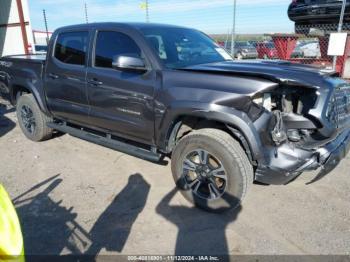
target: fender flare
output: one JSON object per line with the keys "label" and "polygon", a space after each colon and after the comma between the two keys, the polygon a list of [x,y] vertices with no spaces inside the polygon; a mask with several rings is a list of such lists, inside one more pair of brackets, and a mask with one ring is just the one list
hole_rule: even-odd
{"label": "fender flare", "polygon": [[166,110],[160,122],[155,124],[159,131],[156,134],[156,140],[161,149],[166,149],[172,131],[178,120],[182,117],[196,117],[219,122],[239,131],[244,137],[249,147],[253,160],[257,160],[263,158],[263,152],[261,151],[262,145],[259,134],[250,118],[244,112],[236,110],[236,109],[219,105],[194,102],[188,101],[190,102],[182,102],[174,104]]}
{"label": "fender flare", "polygon": [[50,114],[45,101],[45,94],[41,91],[39,90],[43,90],[43,88],[37,89],[39,84],[41,88],[42,83],[36,82],[36,87],[31,81],[20,79],[22,78],[15,78],[17,79],[12,79],[9,83],[10,95],[11,103],[15,105],[16,99],[15,95],[16,96],[14,92],[17,86],[28,90],[34,97],[39,107],[42,112],[49,116]]}
{"label": "fender flare", "polygon": [[6,72],[0,71],[0,84],[3,85],[6,90],[6,92],[7,92],[11,91],[9,89],[9,78],[10,78],[8,74]]}

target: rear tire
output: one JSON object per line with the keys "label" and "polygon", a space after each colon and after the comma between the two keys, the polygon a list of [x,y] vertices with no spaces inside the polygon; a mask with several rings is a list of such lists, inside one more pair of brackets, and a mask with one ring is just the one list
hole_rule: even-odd
{"label": "rear tire", "polygon": [[[185,198],[193,204],[200,208],[210,211],[221,212],[237,208],[247,192],[249,186],[253,181],[253,169],[244,150],[239,143],[227,133],[221,130],[207,128],[195,131],[186,136],[178,142],[173,152],[171,165],[172,169],[173,177],[180,191]],[[201,159],[208,159],[208,167],[202,163]],[[201,157],[207,155],[209,157]]]}
{"label": "rear tire", "polygon": [[16,110],[18,121],[21,129],[25,136],[29,139],[36,142],[43,141],[48,139],[52,137],[53,130],[47,126],[47,123],[52,122],[52,118],[45,115],[40,109],[33,95],[31,94],[25,94],[20,96],[17,103]]}

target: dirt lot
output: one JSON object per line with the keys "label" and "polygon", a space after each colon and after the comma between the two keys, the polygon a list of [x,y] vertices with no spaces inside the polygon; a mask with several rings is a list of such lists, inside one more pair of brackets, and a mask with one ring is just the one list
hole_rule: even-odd
{"label": "dirt lot", "polygon": [[286,186],[271,186],[253,185],[241,207],[238,211],[223,215],[211,214],[193,208],[175,191],[170,171],[170,165],[157,165],[74,138],[68,135],[59,136],[45,143],[33,143],[23,136],[18,126],[14,111],[4,101],[0,101],[0,181],[8,190],[18,210],[23,229],[27,254],[99,254],[175,254],[256,254],[350,254],[350,158],[345,159],[334,172],[315,184],[305,185],[316,173],[306,174],[294,182]]}

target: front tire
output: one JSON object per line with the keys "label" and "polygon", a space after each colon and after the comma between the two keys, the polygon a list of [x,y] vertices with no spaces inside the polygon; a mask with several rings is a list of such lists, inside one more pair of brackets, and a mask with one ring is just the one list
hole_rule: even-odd
{"label": "front tire", "polygon": [[209,211],[220,212],[237,208],[244,197],[250,184],[253,182],[253,170],[246,154],[239,143],[227,133],[221,130],[207,128],[192,132],[179,141],[174,150],[172,156],[172,169],[173,177],[182,195],[189,201],[198,207]]}
{"label": "front tire", "polygon": [[51,128],[47,127],[47,123],[51,122],[52,119],[44,114],[40,109],[33,95],[31,94],[25,94],[20,96],[17,103],[16,110],[18,121],[21,129],[25,136],[29,139],[36,142],[43,141],[51,138],[53,131]]}

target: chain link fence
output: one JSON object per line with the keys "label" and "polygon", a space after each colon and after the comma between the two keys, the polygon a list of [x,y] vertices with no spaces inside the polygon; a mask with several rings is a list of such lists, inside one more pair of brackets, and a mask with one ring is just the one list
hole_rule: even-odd
{"label": "chain link fence", "polygon": [[[338,24],[319,24],[317,25],[299,25],[295,27],[295,33],[280,33],[256,35],[252,36],[246,35],[243,37],[237,34],[234,46],[234,58],[238,60],[249,59],[283,60],[301,64],[306,64],[324,68],[332,69],[333,57],[328,55],[328,50],[330,34],[337,31]],[[350,79],[350,75],[345,72],[347,59],[350,54],[350,37],[346,45],[344,56],[337,57],[336,70],[340,75],[347,75]],[[222,41],[222,39],[217,39],[218,43],[224,47],[231,53],[231,41]],[[350,24],[344,24],[342,28],[343,32],[350,32]],[[214,34],[213,38],[218,38]]]}

